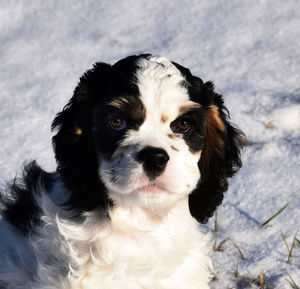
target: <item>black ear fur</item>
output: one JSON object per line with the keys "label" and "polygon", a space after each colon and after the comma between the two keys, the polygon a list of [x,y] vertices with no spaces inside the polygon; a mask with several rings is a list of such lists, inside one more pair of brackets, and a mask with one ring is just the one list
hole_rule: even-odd
{"label": "black ear fur", "polygon": [[242,165],[240,157],[240,153],[242,146],[242,142],[244,135],[241,131],[233,126],[229,121],[229,112],[225,107],[221,95],[215,93],[212,82],[203,83],[199,78],[193,77],[193,81],[191,82],[190,93],[195,100],[204,106],[206,114],[206,120],[204,132],[204,145],[202,151],[201,157],[198,164],[201,174],[201,178],[196,189],[189,195],[189,206],[191,214],[200,222],[205,223],[213,214],[217,206],[221,205],[223,198],[223,194],[228,188],[228,179],[234,175]]}
{"label": "black ear fur", "polygon": [[[57,133],[52,140],[58,166],[57,169],[60,173],[64,184],[72,193],[71,198],[68,203],[72,209],[79,209],[80,212],[84,211],[88,211],[100,206],[106,209],[109,203],[106,190],[98,175],[98,165],[96,153],[94,145],[92,130],[92,112],[96,102],[98,103],[104,96],[107,88],[111,66],[103,63],[96,63],[93,68],[85,73],[80,79],[79,83],[75,89],[73,96],[64,108],[62,112],[58,113],[52,124],[52,130],[57,129]],[[104,95],[99,95],[100,91]]]}

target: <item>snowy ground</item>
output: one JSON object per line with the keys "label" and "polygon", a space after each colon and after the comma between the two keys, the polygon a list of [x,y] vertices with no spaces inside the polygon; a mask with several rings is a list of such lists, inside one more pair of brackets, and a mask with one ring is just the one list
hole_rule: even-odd
{"label": "snowy ground", "polygon": [[[263,273],[265,288],[294,288],[288,276],[289,273],[300,286],[300,244],[296,245],[290,263],[286,263],[288,252],[280,232],[284,233],[290,246],[294,235],[300,228],[300,17],[300,2],[296,0],[227,1],[223,0],[200,1],[192,0],[157,1],[131,0],[115,1],[111,0],[91,1],[42,1],[0,0],[0,181],[1,185],[18,172],[24,160],[35,159],[47,170],[53,170],[55,166],[51,145],[50,123],[54,116],[63,106],[70,97],[80,75],[97,60],[112,62],[131,54],[149,52],[166,56],[189,68],[203,79],[214,81],[218,92],[223,94],[233,120],[247,135],[248,143],[243,152],[243,168],[232,182],[223,204],[218,211],[218,218],[221,229],[217,244],[229,237],[239,246],[247,260],[242,260],[237,250],[230,241],[224,243],[222,252],[211,252],[218,278],[211,284],[214,289],[245,288],[258,288],[250,282]],[[259,226],[294,197],[295,201],[265,228]],[[213,217],[203,229],[211,232],[215,238]],[[234,276],[238,264],[239,277]]]}

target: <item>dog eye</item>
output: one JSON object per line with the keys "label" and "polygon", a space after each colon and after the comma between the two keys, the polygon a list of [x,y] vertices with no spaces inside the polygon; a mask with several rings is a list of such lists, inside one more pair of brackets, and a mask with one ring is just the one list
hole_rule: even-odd
{"label": "dog eye", "polygon": [[184,118],[177,120],[177,126],[179,130],[183,133],[186,133],[190,131],[192,127],[192,125],[188,119]]}
{"label": "dog eye", "polygon": [[126,121],[120,117],[116,116],[117,117],[113,117],[109,119],[109,124],[112,129],[116,131],[120,131],[125,129],[127,126]]}

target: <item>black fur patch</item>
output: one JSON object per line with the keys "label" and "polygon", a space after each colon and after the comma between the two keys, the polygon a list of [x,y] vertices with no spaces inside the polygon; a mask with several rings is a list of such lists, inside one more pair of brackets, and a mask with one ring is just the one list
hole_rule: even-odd
{"label": "black fur patch", "polygon": [[[138,95],[138,90],[136,87],[137,91],[136,95],[127,95],[122,97],[123,103],[118,107],[113,106],[109,105],[100,105],[95,109],[94,114],[93,130],[96,147],[96,151],[103,157],[110,158],[113,153],[117,147],[119,143],[124,137],[129,129],[137,130],[141,126],[145,119],[146,112],[144,107]],[[114,117],[118,117],[122,119],[126,122],[126,129],[119,131],[114,131],[108,124],[108,120]]]}
{"label": "black fur patch", "polygon": [[[109,117],[114,114],[125,119],[127,124],[127,129],[137,129],[144,121],[146,112],[140,100],[135,74],[138,68],[137,61],[142,58],[146,58],[150,55],[142,55],[125,58],[113,65],[98,62],[81,77],[72,97],[62,111],[57,115],[52,124],[52,130],[56,129],[58,133],[52,138],[57,164],[57,170],[65,187],[73,194],[66,205],[71,208],[77,210],[78,214],[98,208],[105,211],[112,205],[106,188],[99,176],[99,158],[103,157],[110,158],[119,143],[126,134],[126,130],[114,131],[107,125]],[[192,129],[183,135],[186,142],[193,153],[203,150],[198,165],[201,174],[201,178],[196,189],[189,195],[189,205],[191,213],[198,221],[205,222],[213,213],[217,206],[221,204],[223,195],[228,186],[228,178],[233,176],[241,166],[240,153],[242,132],[235,128],[229,121],[229,114],[223,103],[222,96],[214,92],[213,84],[209,82],[205,83],[199,78],[192,75],[188,69],[174,63],[186,80],[181,83],[187,88],[191,100],[200,104],[201,108],[196,108],[184,113],[181,117],[186,117],[192,124]],[[4,218],[19,230],[25,234],[31,231],[39,222],[40,211],[35,201],[34,195],[39,193],[40,185],[47,190],[53,181],[53,176],[46,173],[33,162],[25,166],[23,178],[15,180],[10,187],[11,197],[7,198],[2,197],[1,201],[4,206],[2,213]],[[120,99],[126,100],[119,106],[111,106],[111,101]],[[170,138],[175,138],[178,133],[173,125],[173,134]],[[208,126],[208,118],[211,114],[210,126]],[[213,120],[220,123],[214,127]],[[177,120],[171,124],[175,125]]]}
{"label": "black fur patch", "polygon": [[[229,121],[229,113],[225,106],[221,95],[214,92],[214,87],[212,82],[208,82],[204,83],[200,78],[193,76],[189,70],[176,63],[173,63],[184,77],[186,81],[181,84],[188,88],[189,95],[191,100],[202,105],[206,114],[208,109],[212,106],[217,106],[218,121],[222,123],[224,130],[219,130],[217,126],[214,132],[215,139],[206,139],[212,135],[205,134],[206,126],[204,129],[202,142],[199,138],[199,143],[203,144],[202,154],[198,164],[201,174],[201,178],[196,188],[189,196],[189,205],[191,214],[199,221],[203,223],[207,222],[208,218],[212,216],[217,206],[221,205],[223,198],[223,194],[228,188],[228,179],[234,175],[242,165],[240,157],[240,152],[242,148],[242,142],[244,135],[241,131],[233,126]],[[223,143],[221,149],[219,143]]]}
{"label": "black fur patch", "polygon": [[24,166],[23,175],[19,178],[15,178],[13,182],[8,187],[6,196],[2,195],[0,201],[3,207],[1,214],[4,219],[25,235],[34,229],[35,226],[39,224],[40,220],[40,210],[35,201],[35,195],[39,195],[41,190],[47,190],[53,182],[53,176],[45,172],[37,165],[35,160]]}
{"label": "black fur patch", "polygon": [[180,131],[177,127],[177,123],[183,119],[188,121],[192,126],[191,131],[190,129],[187,133],[183,133],[183,138],[188,146],[191,152],[199,152],[203,147],[203,137],[204,133],[205,117],[205,112],[204,108],[196,108],[198,109],[193,109],[180,116],[179,118],[173,121],[170,125],[174,133],[180,133]]}
{"label": "black fur patch", "polygon": [[[147,58],[151,55],[142,55],[140,56],[132,56],[119,61],[113,66],[102,63],[96,63],[93,69],[86,72],[81,78],[72,98],[62,111],[53,121],[52,128],[59,130],[53,138],[53,142],[59,171],[65,185],[73,194],[69,204],[81,211],[88,211],[99,207],[105,210],[111,205],[106,188],[98,176],[98,156],[109,158],[116,148],[118,144],[126,134],[126,130],[118,131],[112,131],[107,125],[107,120],[113,113],[125,119],[129,128],[136,129],[143,123],[145,115],[143,106],[139,99],[139,92],[136,83],[135,73],[138,68],[137,61],[141,58]],[[223,197],[223,193],[227,190],[229,178],[241,167],[240,154],[242,132],[230,125],[228,112],[224,105],[221,95],[215,93],[211,82],[204,83],[201,79],[192,75],[190,71],[177,63],[173,63],[179,70],[186,80],[181,83],[187,88],[191,100],[200,104],[202,106],[184,114],[193,125],[193,129],[183,136],[193,153],[203,150],[198,165],[201,172],[201,178],[196,189],[189,195],[189,204],[191,213],[198,221],[205,222],[213,213],[217,206],[221,204]],[[120,98],[124,100],[122,105],[113,107],[109,103]],[[207,120],[211,113],[211,107],[215,108],[209,124],[214,131],[210,133]],[[214,127],[213,120],[219,122],[218,126]],[[176,137],[177,132],[173,129],[174,133],[171,137]]]}
{"label": "black fur patch", "polygon": [[[109,158],[115,150],[117,145],[125,135],[125,131],[119,132],[115,132],[108,128],[107,123],[110,114],[122,114],[128,122],[130,128],[135,129],[143,122],[145,115],[144,109],[138,97],[139,93],[136,83],[135,73],[138,68],[137,63],[138,59],[148,57],[148,55],[132,56],[121,60],[112,66],[104,63],[96,63],[93,69],[89,70],[82,76],[73,96],[69,102],[53,121],[52,128],[59,130],[53,138],[54,149],[58,166],[58,170],[66,187],[72,192],[72,196],[68,204],[72,208],[78,208],[79,212],[88,211],[98,208],[105,210],[112,205],[108,197],[107,189],[100,179],[98,171],[98,162],[99,154],[103,157]],[[109,103],[114,100],[121,98],[128,99],[128,105],[122,105],[119,109],[112,107]]]}

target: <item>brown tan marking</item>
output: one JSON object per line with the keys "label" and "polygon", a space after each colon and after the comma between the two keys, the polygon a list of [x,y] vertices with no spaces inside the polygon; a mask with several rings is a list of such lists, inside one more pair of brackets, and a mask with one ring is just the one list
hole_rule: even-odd
{"label": "brown tan marking", "polygon": [[132,99],[128,99],[124,97],[120,97],[116,99],[115,99],[108,103],[108,105],[112,106],[120,110],[125,110],[130,113],[131,118],[134,120],[139,120],[145,117],[145,110],[143,106],[138,102],[137,102],[131,98]]}
{"label": "brown tan marking", "polygon": [[208,123],[206,123],[211,125],[214,121],[215,125],[214,126],[219,130],[222,132],[224,132],[226,129],[224,124],[221,118],[220,117],[218,109],[219,108],[215,105],[211,105],[206,108],[207,119]]}
{"label": "brown tan marking", "polygon": [[168,136],[170,139],[174,139],[178,137],[177,136],[173,134],[168,134]]}
{"label": "brown tan marking", "polygon": [[113,107],[120,108],[122,105],[127,104],[128,104],[128,100],[125,98],[122,97],[117,99],[111,101],[111,102],[108,103],[108,105],[115,106]]}
{"label": "brown tan marking", "polygon": [[164,124],[165,123],[169,120],[169,117],[163,114],[161,116],[161,120]]}
{"label": "brown tan marking", "polygon": [[209,162],[209,160],[213,158],[212,157],[211,155],[215,153],[219,154],[223,154],[224,142],[222,136],[222,134],[226,133],[226,128],[221,118],[220,119],[219,111],[218,107],[216,105],[212,105],[207,107],[206,108],[206,121],[204,135],[205,148],[205,152],[203,155],[203,161],[205,162]]}
{"label": "brown tan marking", "polygon": [[191,102],[191,103],[184,105],[180,106],[179,109],[179,113],[182,114],[183,114],[191,110],[191,109],[200,108],[201,106],[201,105],[197,103]]}
{"label": "brown tan marking", "polygon": [[171,145],[171,148],[175,151],[179,152],[179,148],[178,150],[175,146]]}
{"label": "brown tan marking", "polygon": [[200,159],[202,151],[201,149],[200,151],[194,152],[193,155],[198,159]]}
{"label": "brown tan marking", "polygon": [[75,127],[75,133],[74,131],[75,135],[80,136],[78,135],[82,135],[83,132],[81,128],[79,127]]}
{"label": "brown tan marking", "polygon": [[145,109],[142,106],[138,105],[133,107],[132,106],[130,113],[131,116],[134,120],[138,120],[144,117],[145,113]]}
{"label": "brown tan marking", "polygon": [[200,160],[198,164],[200,169],[201,174],[207,186],[209,183],[213,183],[216,181],[211,177],[215,175],[217,169],[216,164],[224,152],[224,138],[227,134],[225,125],[222,120],[219,113],[219,109],[215,104],[210,106],[206,107],[206,120],[204,132],[204,145]]}

